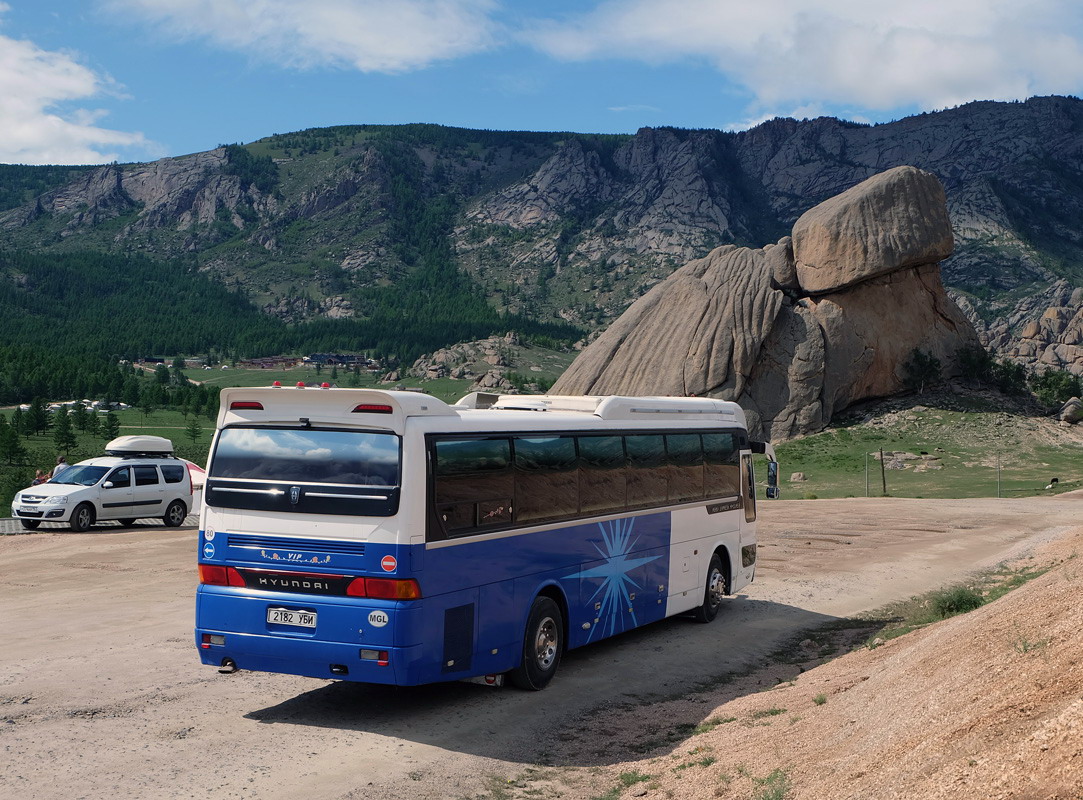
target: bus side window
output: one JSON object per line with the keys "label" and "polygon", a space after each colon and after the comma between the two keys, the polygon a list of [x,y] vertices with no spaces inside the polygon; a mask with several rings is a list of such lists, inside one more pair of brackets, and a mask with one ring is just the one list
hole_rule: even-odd
{"label": "bus side window", "polygon": [[479,529],[510,524],[512,517],[513,478],[511,471],[511,452],[509,439],[439,440],[434,445],[434,468],[435,500],[437,513],[449,535],[464,535]]}
{"label": "bus side window", "polygon": [[629,460],[628,495],[630,508],[661,506],[668,502],[668,474],[663,435],[650,435],[626,435],[625,440]]}
{"label": "bus side window", "polygon": [[623,437],[616,435],[604,436],[577,436],[580,461],[580,510],[585,514],[601,514],[623,511],[627,504],[628,471]]}
{"label": "bus side window", "polygon": [[738,444],[731,433],[704,433],[703,442],[706,465],[706,497],[736,496],[740,494],[740,480],[738,462]]}
{"label": "bus side window", "polygon": [[518,437],[514,439],[515,489],[515,521],[520,522],[540,521],[575,517],[579,511],[579,493],[575,439],[571,436],[541,436],[537,437]]}
{"label": "bus side window", "polygon": [[697,432],[689,434],[666,434],[667,459],[669,464],[669,501],[675,503],[701,499],[704,495],[704,459],[700,436]]}

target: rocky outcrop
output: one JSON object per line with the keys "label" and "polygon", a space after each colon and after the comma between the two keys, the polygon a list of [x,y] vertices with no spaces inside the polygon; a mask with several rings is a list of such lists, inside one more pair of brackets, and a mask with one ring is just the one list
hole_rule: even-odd
{"label": "rocky outcrop", "polygon": [[1071,424],[1076,424],[1083,421],[1083,402],[1078,397],[1074,397],[1066,401],[1057,414],[1057,418],[1062,421]]}
{"label": "rocky outcrop", "polygon": [[1062,280],[1035,294],[993,303],[984,315],[967,296],[951,293],[952,297],[977,330],[982,344],[1000,358],[1026,365],[1039,371],[1049,369],[1063,370],[1083,377],[1083,289]]}
{"label": "rocky outcrop", "polygon": [[906,166],[883,172],[809,212],[795,226],[792,236],[760,250],[727,246],[681,268],[638,301],[579,356],[551,390],[559,394],[706,395],[739,401],[753,424],[774,440],[822,429],[836,413],[860,400],[901,392],[906,377],[903,366],[915,348],[934,355],[950,375],[960,348],[978,344],[974,330],[943,289],[936,260],[951,253],[951,237],[943,193],[933,175]]}
{"label": "rocky outcrop", "polygon": [[[106,221],[130,215],[131,219],[114,235],[117,242],[139,233],[164,228],[187,233],[198,225],[209,226],[223,219],[239,231],[247,226],[242,213],[267,216],[275,211],[276,199],[262,193],[254,186],[245,186],[238,177],[222,172],[228,163],[224,147],[179,158],[169,158],[145,164],[104,166],[85,173],[75,181],[41,196],[34,205],[34,216],[53,215],[67,220],[59,235],[66,237],[81,234]],[[0,215],[0,227],[16,228],[30,221],[19,209]],[[216,238],[212,231],[202,231],[196,236],[190,235],[184,240],[183,249],[196,251],[204,240]]]}

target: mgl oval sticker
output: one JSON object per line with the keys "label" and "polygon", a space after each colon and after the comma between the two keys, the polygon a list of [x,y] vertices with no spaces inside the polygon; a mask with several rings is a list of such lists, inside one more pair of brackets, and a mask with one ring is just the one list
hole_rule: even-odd
{"label": "mgl oval sticker", "polygon": [[377,628],[386,626],[389,622],[389,618],[386,612],[378,610],[373,610],[368,616],[368,621],[370,625]]}

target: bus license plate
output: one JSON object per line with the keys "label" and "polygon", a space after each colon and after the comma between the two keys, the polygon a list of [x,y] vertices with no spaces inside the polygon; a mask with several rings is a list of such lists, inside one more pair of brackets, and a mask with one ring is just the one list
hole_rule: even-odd
{"label": "bus license plate", "polygon": [[316,628],[317,613],[313,612],[292,610],[283,608],[268,608],[267,613],[267,622],[276,624],[310,628]]}

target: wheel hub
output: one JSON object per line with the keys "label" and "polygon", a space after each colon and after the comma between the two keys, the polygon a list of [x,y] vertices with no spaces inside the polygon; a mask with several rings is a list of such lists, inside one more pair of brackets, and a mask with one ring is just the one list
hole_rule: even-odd
{"label": "wheel hub", "polygon": [[538,666],[544,670],[549,669],[555,661],[557,653],[557,641],[556,624],[553,619],[548,617],[541,622],[538,628],[536,638],[536,658]]}

